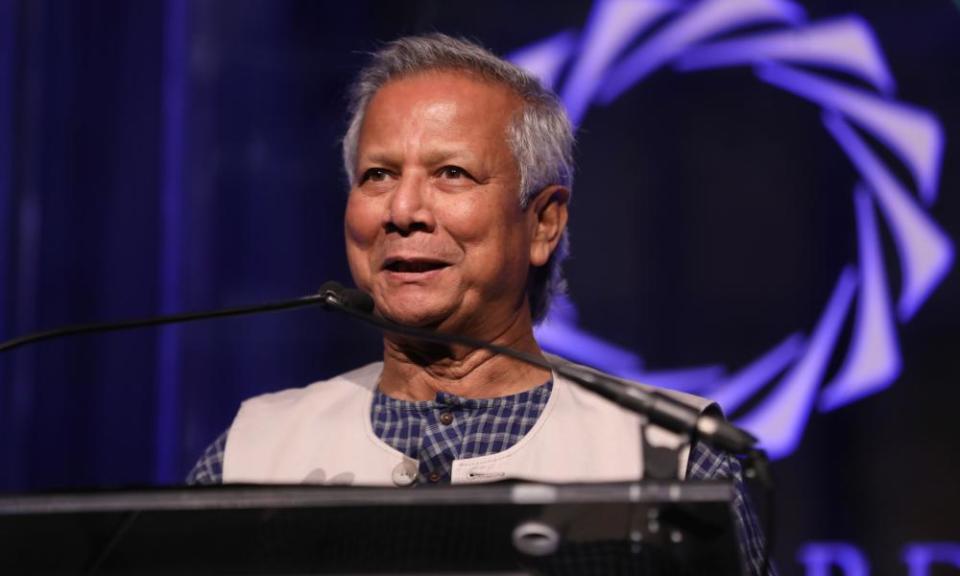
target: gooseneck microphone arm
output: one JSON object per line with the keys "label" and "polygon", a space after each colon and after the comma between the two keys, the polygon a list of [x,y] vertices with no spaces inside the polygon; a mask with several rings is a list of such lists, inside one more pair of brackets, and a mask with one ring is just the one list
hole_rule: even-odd
{"label": "gooseneck microphone arm", "polygon": [[68,326],[31,334],[0,343],[0,353],[33,343],[77,334],[111,332],[136,328],[298,308],[319,305],[325,308],[336,310],[386,331],[434,343],[462,345],[485,349],[555,372],[608,399],[632,411],[646,416],[650,422],[672,431],[694,434],[715,446],[733,453],[741,454],[753,452],[757,441],[755,437],[720,418],[703,414],[660,393],[643,389],[631,383],[583,367],[557,362],[502,346],[468,337],[443,333],[399,324],[373,314],[374,303],[369,295],[359,290],[346,288],[335,282],[325,282],[316,294],[296,299],[251,306],[229,308],[215,311],[176,314],[119,322]]}

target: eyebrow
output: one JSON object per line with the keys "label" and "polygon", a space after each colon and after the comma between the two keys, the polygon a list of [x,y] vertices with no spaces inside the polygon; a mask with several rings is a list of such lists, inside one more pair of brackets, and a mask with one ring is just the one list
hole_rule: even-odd
{"label": "eyebrow", "polygon": [[368,162],[376,164],[389,165],[395,164],[390,155],[383,152],[374,152],[376,153],[367,154],[360,156],[358,164],[361,162]]}
{"label": "eyebrow", "polygon": [[423,159],[427,164],[439,164],[449,160],[455,157],[460,157],[466,159],[472,159],[473,155],[464,149],[460,149],[434,150],[428,152]]}
{"label": "eyebrow", "polygon": [[[430,165],[442,164],[452,158],[459,157],[467,161],[475,160],[475,155],[463,149],[440,149],[438,150],[432,150],[426,153],[422,160],[425,164]],[[394,167],[400,163],[396,161],[394,154],[382,151],[377,151],[361,156],[360,161]]]}

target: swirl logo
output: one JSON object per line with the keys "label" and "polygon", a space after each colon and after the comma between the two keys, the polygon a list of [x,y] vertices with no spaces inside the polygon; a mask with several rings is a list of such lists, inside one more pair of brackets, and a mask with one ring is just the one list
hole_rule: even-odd
{"label": "swirl logo", "polygon": [[[784,0],[705,0],[690,3],[667,0],[598,0],[583,30],[563,32],[513,53],[511,60],[535,74],[560,94],[572,120],[577,125],[593,103],[608,104],[658,70],[669,66],[678,74],[725,67],[750,66],[759,80],[821,106],[823,125],[856,170],[860,180],[852,191],[858,249],[842,271],[811,333],[794,332],[746,366],[728,374],[726,370],[682,369],[659,373],[643,372],[639,357],[577,327],[571,305],[562,303],[536,333],[546,348],[623,376],[673,388],[693,389],[718,401],[729,414],[743,406],[782,373],[772,390],[736,422],[759,436],[773,458],[785,457],[796,449],[812,410],[830,411],[886,388],[898,378],[902,365],[896,329],[911,319],[953,265],[954,246],[928,213],[937,198],[944,139],[942,126],[932,112],[897,100],[894,80],[869,24],[853,15],[822,21],[808,21],[801,6]],[[881,248],[877,208],[895,243],[903,282],[894,302],[886,280],[886,265]],[[908,169],[911,181],[904,185],[857,131],[870,134]],[[854,314],[853,329],[838,371],[828,374],[827,364],[838,347],[841,329],[848,315]],[[864,81],[855,85],[818,71],[840,72]],[[640,45],[633,42],[656,27]],[[563,70],[569,71],[558,86]]]}

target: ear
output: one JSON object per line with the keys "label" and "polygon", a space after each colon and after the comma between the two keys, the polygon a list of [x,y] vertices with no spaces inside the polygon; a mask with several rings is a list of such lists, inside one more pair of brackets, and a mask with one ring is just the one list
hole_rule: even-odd
{"label": "ear", "polygon": [[527,208],[531,221],[532,231],[530,249],[530,264],[537,267],[545,265],[558,244],[566,227],[568,218],[568,204],[571,192],[565,187],[558,185],[551,185],[540,191],[531,201]]}

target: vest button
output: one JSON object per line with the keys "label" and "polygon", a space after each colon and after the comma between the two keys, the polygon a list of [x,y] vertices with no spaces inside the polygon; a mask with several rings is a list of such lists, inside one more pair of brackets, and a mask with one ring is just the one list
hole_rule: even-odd
{"label": "vest button", "polygon": [[399,487],[404,487],[412,485],[416,481],[417,473],[417,467],[415,463],[406,461],[404,461],[394,467],[392,474],[392,480],[395,485]]}
{"label": "vest button", "polygon": [[440,414],[439,419],[440,423],[446,426],[452,423],[454,418],[452,413],[447,411]]}

